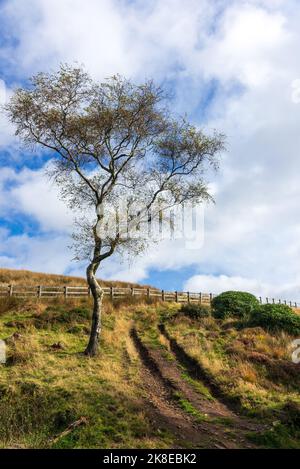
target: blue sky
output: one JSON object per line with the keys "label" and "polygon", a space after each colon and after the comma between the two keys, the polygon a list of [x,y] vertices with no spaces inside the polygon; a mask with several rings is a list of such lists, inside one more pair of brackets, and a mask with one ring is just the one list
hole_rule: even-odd
{"label": "blue sky", "polygon": [[[138,81],[151,77],[172,92],[174,112],[187,114],[189,119],[209,132],[215,128],[227,134],[228,149],[221,159],[220,171],[209,180],[217,204],[204,207],[204,242],[196,249],[188,249],[183,240],[165,241],[151,248],[133,263],[115,257],[103,265],[102,277],[145,282],[167,289],[185,289],[216,292],[231,288],[250,290],[259,295],[285,297],[292,300],[300,300],[300,196],[299,173],[300,77],[299,34],[300,4],[295,0],[209,0],[159,0],[137,1],[104,0],[29,0],[22,2],[15,0],[1,0],[0,6],[0,98],[3,102],[16,86],[25,86],[31,75],[40,71],[54,70],[63,62],[83,64],[96,80],[118,73]],[[72,216],[57,196],[57,190],[45,178],[44,167],[50,155],[37,154],[21,148],[12,128],[0,115],[0,266],[58,273],[84,274],[84,265],[72,262],[72,253],[68,248],[72,226]]]}

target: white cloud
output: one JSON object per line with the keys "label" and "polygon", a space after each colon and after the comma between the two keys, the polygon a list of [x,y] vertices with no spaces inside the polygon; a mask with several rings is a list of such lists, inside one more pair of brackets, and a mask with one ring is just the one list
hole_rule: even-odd
{"label": "white cloud", "polygon": [[217,77],[222,81],[227,80],[237,80],[247,86],[253,87],[269,82],[272,78],[274,71],[272,62],[275,55],[289,40],[289,34],[285,27],[286,21],[284,15],[277,13],[269,13],[261,8],[244,3],[238,6],[234,5],[226,11],[217,34],[210,37],[200,55],[200,61],[206,76]]}
{"label": "white cloud", "polygon": [[6,85],[4,81],[5,80],[0,79],[0,105],[1,105],[5,104],[6,100],[7,93],[6,90]]}
{"label": "white cloud", "polygon": [[0,79],[0,151],[7,146],[13,144],[14,140],[13,129],[12,125],[8,122],[2,110],[2,106],[5,105],[11,94],[11,89],[7,85],[4,80]]}
{"label": "white cloud", "polygon": [[219,294],[225,291],[244,291],[249,292],[264,300],[268,299],[269,301],[281,299],[283,301],[300,301],[299,290],[298,284],[278,285],[264,283],[254,279],[238,276],[216,275],[195,275],[189,279],[184,285],[184,290],[192,292],[198,292]]}
{"label": "white cloud", "polygon": [[[13,27],[14,35],[20,40],[17,46],[13,45],[13,58],[9,62],[17,61],[21,74],[55,66],[61,61],[73,61],[84,62],[88,69],[95,75],[102,78],[113,73],[123,73],[130,76],[169,72],[169,68],[181,62],[188,62],[198,42],[201,29],[206,27],[209,15],[213,10],[206,0],[190,0],[184,4],[180,0],[152,1],[147,3],[110,0],[40,0],[28,0],[25,4],[15,0],[10,0],[2,9],[2,17],[8,26]],[[11,52],[11,46],[3,48],[2,55],[8,59]]]}
{"label": "white cloud", "polygon": [[224,275],[215,276],[213,275],[195,275],[188,280],[184,285],[184,289],[188,291],[196,292],[198,291],[216,293],[220,293],[224,291],[233,290],[248,291],[259,295],[266,287],[256,280],[235,276],[232,277]]}
{"label": "white cloud", "polygon": [[8,219],[22,217],[22,215],[31,216],[39,225],[39,230],[46,232],[53,230],[57,232],[70,232],[73,221],[73,216],[64,203],[59,198],[59,194],[57,188],[50,183],[45,174],[45,166],[38,170],[31,170],[25,167],[24,169],[18,172],[8,167],[1,169],[0,180],[0,214]]}
{"label": "white cloud", "polygon": [[58,235],[54,238],[50,235],[35,237],[31,237],[25,234],[21,235],[10,236],[2,230],[0,232],[0,240],[1,244],[0,251],[0,265],[4,267],[19,269],[27,269],[35,271],[41,271],[49,273],[61,273],[67,270],[67,266],[71,263],[71,252],[66,247],[68,240],[67,236]]}

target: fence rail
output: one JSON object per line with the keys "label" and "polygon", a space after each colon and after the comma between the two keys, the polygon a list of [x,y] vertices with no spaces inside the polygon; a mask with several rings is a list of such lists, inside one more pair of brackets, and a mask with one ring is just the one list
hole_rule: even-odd
{"label": "fence rail", "polygon": [[[121,298],[125,296],[144,296],[150,298],[155,298],[164,301],[183,303],[191,303],[210,304],[212,300],[216,295],[212,293],[197,292],[169,291],[151,288],[133,287],[103,287],[104,295],[114,299]],[[14,297],[25,298],[29,297],[50,298],[59,297],[70,298],[91,296],[91,292],[88,286],[54,286],[40,285],[36,286],[16,285],[0,285],[0,297]],[[300,307],[300,302],[295,302],[272,298],[266,298],[258,297],[260,303],[269,303],[286,304],[294,308]]]}

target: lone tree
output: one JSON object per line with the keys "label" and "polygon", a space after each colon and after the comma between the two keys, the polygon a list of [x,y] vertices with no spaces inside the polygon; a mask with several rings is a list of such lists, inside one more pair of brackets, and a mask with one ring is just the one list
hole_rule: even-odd
{"label": "lone tree", "polygon": [[[40,73],[32,78],[29,88],[16,90],[6,108],[6,112],[22,142],[32,147],[43,146],[52,157],[47,169],[60,189],[62,198],[80,215],[74,235],[77,258],[89,259],[86,275],[94,303],[90,336],[85,353],[94,357],[98,349],[101,327],[101,310],[103,291],[95,276],[101,263],[118,251],[142,251],[148,244],[143,237],[130,236],[131,228],[142,233],[141,226],[149,221],[153,213],[169,207],[179,206],[187,202],[199,203],[210,198],[203,176],[209,166],[216,167],[218,153],[223,149],[224,141],[223,135],[216,133],[209,137],[182,118],[174,118],[166,105],[167,99],[162,90],[150,80],[138,86],[119,76],[114,76],[101,83],[95,82],[82,68],[63,65],[56,73]],[[109,207],[115,207],[115,229],[110,229],[113,224]],[[126,198],[126,219],[118,209]],[[137,210],[130,210],[135,206],[142,207]]]}

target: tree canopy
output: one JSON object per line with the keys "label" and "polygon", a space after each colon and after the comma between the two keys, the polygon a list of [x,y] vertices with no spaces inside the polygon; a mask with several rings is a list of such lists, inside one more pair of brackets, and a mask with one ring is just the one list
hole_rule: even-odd
{"label": "tree canopy", "polygon": [[[204,176],[209,165],[216,169],[219,153],[224,149],[224,136],[216,132],[209,136],[183,118],[176,117],[167,105],[168,100],[163,90],[151,81],[138,84],[119,76],[114,76],[100,83],[93,80],[83,68],[64,65],[55,73],[40,73],[33,77],[29,88],[16,90],[6,108],[7,115],[16,128],[16,133],[25,144],[31,147],[40,146],[49,151],[53,158],[48,168],[49,173],[59,187],[63,198],[70,207],[81,214],[77,222],[79,229],[74,232],[77,256],[89,259],[87,279],[95,300],[93,324],[98,336],[87,350],[89,354],[95,354],[100,331],[99,321],[102,290],[95,277],[99,264],[119,249],[139,251],[147,247],[142,235],[139,239],[130,237],[128,227],[137,227],[149,221],[149,213],[190,202],[197,203],[211,199]],[[111,223],[107,217],[108,206],[115,208],[116,229],[103,229]],[[131,215],[124,217],[117,210],[126,198],[126,211]],[[134,212],[129,210],[135,206],[140,207]]]}

